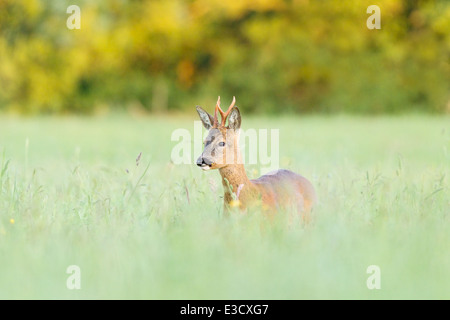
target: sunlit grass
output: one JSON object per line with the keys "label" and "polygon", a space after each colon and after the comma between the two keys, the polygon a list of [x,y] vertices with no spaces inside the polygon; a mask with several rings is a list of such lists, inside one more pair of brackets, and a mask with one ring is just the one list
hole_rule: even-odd
{"label": "sunlit grass", "polygon": [[[40,118],[34,119],[0,118],[0,298],[175,298],[298,299],[309,298],[450,298],[450,232],[449,213],[450,134],[448,117],[353,117],[243,118],[243,128],[280,128],[280,163],[282,167],[296,171],[311,179],[317,190],[319,201],[311,224],[292,223],[281,213],[273,221],[258,212],[222,217],[222,187],[218,172],[203,172],[194,165],[174,165],[169,157],[176,142],[170,140],[172,131],[177,128],[193,129],[193,120],[180,117],[134,118],[117,116],[106,118]],[[66,286],[68,265],[78,265],[81,270],[81,290],[69,290]],[[366,285],[368,265],[378,265],[381,270],[381,290],[369,290]],[[248,166],[250,178],[258,176],[259,166]]]}

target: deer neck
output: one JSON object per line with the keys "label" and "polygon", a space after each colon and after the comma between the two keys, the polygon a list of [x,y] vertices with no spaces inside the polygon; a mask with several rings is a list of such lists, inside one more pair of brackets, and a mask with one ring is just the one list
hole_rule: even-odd
{"label": "deer neck", "polygon": [[[231,161],[225,166],[218,169],[222,178],[222,182],[224,189],[224,198],[225,204],[229,204],[234,198],[232,192],[241,203],[241,207],[245,207],[245,203],[249,201],[253,196],[255,189],[255,187],[252,182],[248,179],[243,163],[241,154],[239,148],[234,148],[234,157],[235,161],[231,162]],[[234,136],[234,141],[235,145],[238,145],[238,136]]]}
{"label": "deer neck", "polygon": [[224,187],[225,197],[225,201],[228,202],[232,200],[232,199],[228,185],[232,188],[232,192],[237,195],[238,190],[240,190],[239,194],[239,198],[241,198],[241,195],[245,194],[251,189],[252,185],[246,174],[245,169],[243,164],[231,164],[226,166],[219,169],[222,179],[222,183]]}

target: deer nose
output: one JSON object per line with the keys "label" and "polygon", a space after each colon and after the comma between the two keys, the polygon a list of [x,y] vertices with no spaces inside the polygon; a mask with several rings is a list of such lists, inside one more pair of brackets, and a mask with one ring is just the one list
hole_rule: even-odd
{"label": "deer nose", "polygon": [[200,156],[197,160],[196,164],[200,167],[205,166],[211,166],[212,162],[205,158],[201,157]]}

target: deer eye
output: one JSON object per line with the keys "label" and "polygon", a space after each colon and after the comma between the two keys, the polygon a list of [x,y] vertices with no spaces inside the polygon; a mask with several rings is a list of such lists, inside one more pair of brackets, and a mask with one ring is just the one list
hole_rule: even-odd
{"label": "deer eye", "polygon": [[225,146],[225,142],[222,141],[221,143],[220,141],[218,145],[221,147],[224,147]]}

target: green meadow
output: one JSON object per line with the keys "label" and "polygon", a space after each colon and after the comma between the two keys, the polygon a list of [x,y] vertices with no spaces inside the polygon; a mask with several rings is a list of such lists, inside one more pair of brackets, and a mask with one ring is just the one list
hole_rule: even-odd
{"label": "green meadow", "polygon": [[[316,188],[319,200],[309,224],[290,219],[282,211],[272,220],[256,209],[244,214],[235,211],[228,217],[222,215],[223,191],[219,173],[215,171],[203,172],[194,164],[176,164],[171,161],[171,152],[177,142],[170,139],[175,129],[184,128],[193,132],[195,110],[191,116],[155,116],[139,117],[115,115],[100,117],[42,117],[28,118],[5,116],[0,117],[0,299],[450,299],[450,120],[448,116],[414,115],[369,117],[365,116],[317,116],[243,117],[242,129],[254,128],[279,129],[279,166],[298,172],[310,179]],[[68,266],[79,266],[80,289],[70,289]],[[379,289],[369,289],[366,282],[373,274],[366,270],[372,265],[379,266]],[[249,178],[256,178],[262,170],[255,164],[247,166]]]}

